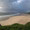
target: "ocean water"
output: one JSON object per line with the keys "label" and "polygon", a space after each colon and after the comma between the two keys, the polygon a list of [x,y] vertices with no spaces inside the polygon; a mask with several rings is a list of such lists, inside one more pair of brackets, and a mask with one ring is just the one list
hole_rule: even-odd
{"label": "ocean water", "polygon": [[13,14],[9,15],[11,14],[5,15],[0,15],[0,21],[9,19],[10,18],[13,16],[17,16],[21,13],[15,13],[17,14]]}

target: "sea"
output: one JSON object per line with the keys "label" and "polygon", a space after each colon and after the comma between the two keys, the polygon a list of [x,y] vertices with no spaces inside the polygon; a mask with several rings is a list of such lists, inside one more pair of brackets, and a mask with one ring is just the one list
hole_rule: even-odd
{"label": "sea", "polygon": [[1,14],[0,17],[0,21],[8,19],[12,17],[13,16],[19,16],[20,13],[15,13],[17,14],[7,14],[9,15],[5,14]]}

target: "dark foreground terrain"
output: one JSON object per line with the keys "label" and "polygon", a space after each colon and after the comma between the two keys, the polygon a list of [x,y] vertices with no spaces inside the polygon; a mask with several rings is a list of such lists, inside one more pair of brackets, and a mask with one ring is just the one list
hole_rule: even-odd
{"label": "dark foreground terrain", "polygon": [[0,30],[30,30],[30,22],[26,23],[25,25],[16,23],[12,25],[10,25],[4,26],[0,25]]}

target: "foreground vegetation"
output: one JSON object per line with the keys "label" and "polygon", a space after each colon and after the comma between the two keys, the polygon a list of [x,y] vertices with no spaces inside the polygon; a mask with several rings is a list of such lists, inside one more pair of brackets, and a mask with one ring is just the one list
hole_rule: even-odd
{"label": "foreground vegetation", "polygon": [[30,22],[26,23],[25,25],[16,23],[12,25],[5,26],[1,26],[0,24],[0,30],[30,30]]}

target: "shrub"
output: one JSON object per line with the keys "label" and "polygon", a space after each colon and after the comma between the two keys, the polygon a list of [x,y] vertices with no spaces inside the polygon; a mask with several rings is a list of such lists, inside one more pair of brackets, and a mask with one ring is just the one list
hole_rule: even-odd
{"label": "shrub", "polygon": [[4,26],[0,26],[0,30],[30,30],[30,22],[26,23],[25,25],[16,23],[12,25]]}

